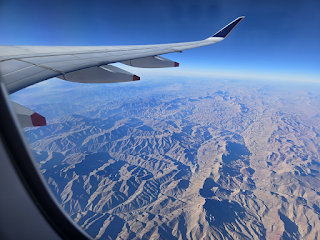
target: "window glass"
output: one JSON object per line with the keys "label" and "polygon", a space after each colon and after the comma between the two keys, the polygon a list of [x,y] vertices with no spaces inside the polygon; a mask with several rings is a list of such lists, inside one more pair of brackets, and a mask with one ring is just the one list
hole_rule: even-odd
{"label": "window glass", "polygon": [[[320,88],[319,55],[319,1],[278,1],[258,2],[254,1],[204,2],[190,1],[133,2],[129,1],[71,4],[61,2],[36,4],[32,1],[29,13],[24,10],[25,6],[4,2],[1,27],[6,34],[0,44],[25,45],[105,45],[167,43],[200,40],[210,36],[241,14],[247,16],[223,42],[197,49],[164,56],[180,63],[180,68],[162,69],[142,69],[129,67],[119,63],[114,65],[140,76],[142,80],[126,83],[98,84],[74,83],[55,78],[37,84],[10,95],[12,100],[45,117],[48,126],[24,128],[26,137],[40,169],[62,207],[75,222],[96,239],[239,239],[318,238],[320,226],[320,162],[319,157],[320,137],[319,92]],[[21,23],[13,20],[12,12],[30,17]]]}

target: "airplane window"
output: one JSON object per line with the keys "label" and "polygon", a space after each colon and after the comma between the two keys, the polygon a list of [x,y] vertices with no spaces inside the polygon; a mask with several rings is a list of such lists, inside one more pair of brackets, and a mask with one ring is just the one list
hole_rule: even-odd
{"label": "airplane window", "polygon": [[[0,62],[0,66],[12,101],[37,165],[63,210],[94,239],[317,239],[320,233],[320,162],[319,67],[320,61],[319,1],[270,1],[266,2],[246,1],[183,1],[126,1],[66,3],[58,0],[54,3],[31,1],[26,12],[26,3],[14,4],[6,0],[0,13],[1,45],[34,45],[27,49],[15,48],[14,57]],[[221,42],[190,50],[184,45],[166,46],[167,55],[124,58],[125,54],[143,54],[147,51],[161,51],[154,46],[145,49],[131,45],[163,44],[198,41],[213,36],[220,38]],[[18,87],[4,70],[12,66],[19,68],[14,74],[22,74],[26,70],[35,69],[25,79],[38,73],[51,79],[30,86]],[[90,59],[104,59],[112,59],[111,65],[89,66]],[[241,16],[247,17],[236,26],[231,25],[218,33],[226,25]],[[34,48],[43,45],[68,47],[54,48],[46,47]],[[96,47],[90,51],[79,46]],[[0,52],[4,60],[8,52]],[[69,54],[58,55],[59,51]],[[98,46],[112,46],[104,49]],[[31,56],[29,50],[36,52]],[[78,69],[69,70],[79,65]]]}

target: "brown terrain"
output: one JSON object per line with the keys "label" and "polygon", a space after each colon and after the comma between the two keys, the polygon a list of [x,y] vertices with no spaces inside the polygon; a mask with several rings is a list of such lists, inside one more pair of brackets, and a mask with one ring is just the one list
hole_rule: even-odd
{"label": "brown terrain", "polygon": [[[307,239],[320,239],[320,96],[314,88],[291,87],[245,81],[210,80],[178,81],[171,84],[167,83],[162,86],[142,86],[138,95],[132,97],[129,89],[127,98],[121,100],[101,99],[97,93],[95,103],[82,110],[78,102],[74,112],[49,121],[48,126],[26,129],[26,134],[41,170],[62,206],[74,221],[96,239]],[[133,85],[125,85],[118,91],[123,93]],[[47,104],[46,112],[52,111],[54,104]],[[44,111],[45,106],[33,106]]]}

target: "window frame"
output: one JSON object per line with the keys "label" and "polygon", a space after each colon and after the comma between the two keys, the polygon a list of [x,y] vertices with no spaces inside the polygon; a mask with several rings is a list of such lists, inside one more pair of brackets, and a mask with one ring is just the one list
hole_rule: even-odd
{"label": "window frame", "polygon": [[0,126],[0,134],[3,144],[13,166],[19,178],[30,197],[46,220],[62,239],[71,239],[83,240],[93,239],[83,229],[74,222],[62,208],[53,194],[46,181],[39,169],[26,141],[25,136],[10,103],[7,91],[0,73],[0,107],[1,111]]}

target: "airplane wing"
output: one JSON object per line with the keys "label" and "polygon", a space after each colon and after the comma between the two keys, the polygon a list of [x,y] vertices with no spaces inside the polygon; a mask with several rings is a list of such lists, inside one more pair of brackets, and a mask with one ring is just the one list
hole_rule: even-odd
{"label": "airplane wing", "polygon": [[204,40],[199,41],[168,44],[146,45],[120,46],[16,46],[0,46],[0,71],[7,89],[10,94],[36,83],[55,77],[69,81],[88,83],[103,83],[133,81],[141,79],[135,75],[109,64],[118,62],[135,67],[153,68],[164,67],[178,67],[178,63],[160,56],[159,55],[168,53],[177,52],[213,44],[222,41],[231,31],[244,17],[239,17],[233,21],[212,36]]}

